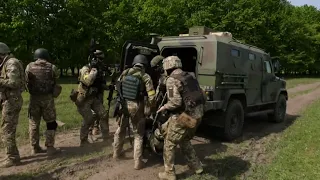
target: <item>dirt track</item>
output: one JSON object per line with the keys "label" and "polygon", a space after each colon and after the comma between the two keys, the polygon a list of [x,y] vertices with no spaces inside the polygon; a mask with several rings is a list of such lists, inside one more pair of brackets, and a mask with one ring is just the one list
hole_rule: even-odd
{"label": "dirt track", "polygon": [[[15,167],[4,169],[0,169],[0,179],[4,179],[16,177],[14,174],[21,173],[33,173],[43,169],[49,172],[37,175],[34,179],[71,179],[108,180],[130,180],[135,179],[144,180],[157,179],[157,173],[163,169],[162,157],[158,157],[145,153],[146,163],[146,168],[139,171],[133,170],[132,150],[128,149],[123,160],[116,162],[111,158],[111,142],[107,143],[95,143],[89,148],[78,148],[79,142],[78,130],[74,130],[67,133],[58,135],[56,144],[63,150],[63,154],[55,159],[47,159],[45,155],[40,155],[35,157],[29,156],[30,148],[28,144],[19,148],[22,158],[22,165]],[[271,158],[266,155],[266,146],[280,138],[281,132],[291,125],[298,116],[300,111],[313,101],[320,97],[320,89],[318,88],[310,93],[296,96],[288,101],[287,112],[287,122],[280,124],[275,124],[268,122],[265,116],[250,118],[245,121],[244,132],[243,136],[230,143],[222,143],[218,141],[210,139],[215,137],[208,137],[202,134],[194,138],[192,142],[199,156],[205,165],[205,171],[218,178],[223,178],[227,173],[229,177],[239,176],[243,179],[251,174],[252,169],[258,164],[269,162]],[[176,159],[177,163],[176,169],[179,178],[189,177],[190,173],[182,157],[178,154]],[[310,85],[302,85],[289,90],[289,94],[308,90],[318,87],[319,83],[315,83]],[[87,155],[91,152],[100,152],[104,150],[110,154],[102,155],[86,161],[81,160],[81,156]],[[226,155],[222,158],[213,160],[206,157],[222,152]],[[231,162],[233,166],[237,166],[236,170],[231,171],[229,166],[225,171],[221,166]],[[115,130],[116,126],[112,123],[111,131]],[[62,161],[69,157],[71,161]]]}

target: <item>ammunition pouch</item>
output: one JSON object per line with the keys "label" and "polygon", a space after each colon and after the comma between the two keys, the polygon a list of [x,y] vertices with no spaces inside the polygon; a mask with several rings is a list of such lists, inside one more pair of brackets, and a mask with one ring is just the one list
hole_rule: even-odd
{"label": "ammunition pouch", "polygon": [[62,88],[60,85],[56,84],[53,89],[53,97],[56,98],[61,94]]}
{"label": "ammunition pouch", "polygon": [[192,129],[196,127],[198,123],[196,119],[195,119],[186,113],[184,112],[178,116],[177,121],[179,124],[186,128],[188,128]]}
{"label": "ammunition pouch", "polygon": [[75,103],[78,105],[84,104],[83,103],[86,99],[87,95],[86,97],[86,93],[82,92],[78,92],[77,97],[77,99]]}
{"label": "ammunition pouch", "polygon": [[77,101],[77,97],[79,92],[73,89],[72,89],[70,94],[70,98],[72,102],[76,102]]}

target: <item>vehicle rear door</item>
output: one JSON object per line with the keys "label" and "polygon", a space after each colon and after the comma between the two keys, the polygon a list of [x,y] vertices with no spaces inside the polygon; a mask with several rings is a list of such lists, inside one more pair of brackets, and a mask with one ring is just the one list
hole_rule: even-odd
{"label": "vehicle rear door", "polygon": [[154,56],[161,54],[160,53],[158,46],[154,44],[152,44],[141,42],[130,41],[126,41],[122,49],[122,54],[120,66],[121,71],[125,70],[125,66],[131,67],[133,60],[136,55],[141,54],[145,55],[149,61],[150,62]]}
{"label": "vehicle rear door", "polygon": [[[160,52],[158,46],[155,44],[151,44],[143,42],[131,41],[126,41],[122,49],[122,54],[120,66],[120,70],[122,71],[127,67],[132,67],[132,63],[135,56],[139,54],[145,55],[147,58],[149,62],[149,66],[146,69],[146,73],[150,75],[153,81],[155,81],[157,80],[157,76],[154,72],[153,69],[150,68],[150,63],[151,61],[155,56],[160,54]],[[156,82],[152,83],[155,85],[158,83]]]}

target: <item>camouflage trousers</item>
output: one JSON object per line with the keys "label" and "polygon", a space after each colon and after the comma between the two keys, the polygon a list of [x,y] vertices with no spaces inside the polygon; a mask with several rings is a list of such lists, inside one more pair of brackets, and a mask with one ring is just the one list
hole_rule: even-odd
{"label": "camouflage trousers", "polygon": [[118,123],[118,127],[114,135],[114,144],[113,142],[114,150],[114,154],[120,155],[121,151],[122,151],[126,134],[126,129],[129,125],[129,119],[131,119],[132,129],[133,129],[134,143],[134,158],[135,162],[141,161],[142,159],[143,145],[143,137],[145,130],[145,121],[144,106],[143,102],[138,105],[138,103],[130,101],[127,101],[127,106],[130,116],[129,118],[125,117],[121,117],[121,118]]}
{"label": "camouflage trousers", "polygon": [[100,120],[96,113],[92,110],[91,109],[93,116],[93,123],[90,127],[91,132],[94,128],[100,129],[99,128],[100,124]]}
{"label": "camouflage trousers", "polygon": [[[91,132],[94,128],[99,129],[100,124],[100,120],[96,113],[95,114],[94,110],[91,110],[93,114],[93,122],[91,126],[90,125],[90,130]],[[103,100],[103,93],[99,93],[97,96],[99,100],[100,98],[102,105],[104,101]]]}
{"label": "camouflage trousers", "polygon": [[83,141],[87,140],[90,128],[90,126],[94,123],[94,119],[93,112],[95,112],[100,122],[102,136],[105,140],[109,135],[109,115],[101,101],[96,97],[89,97],[82,103],[77,105],[78,111],[81,115],[83,118],[82,125],[80,131],[80,140]]}
{"label": "camouflage trousers", "polygon": [[193,138],[196,131],[196,128],[192,129],[187,129],[181,126],[176,120],[178,116],[176,115],[172,115],[168,120],[162,127],[162,131],[164,131],[164,148],[163,155],[165,171],[170,174],[175,174],[174,163],[175,165],[175,150],[177,146],[178,145],[179,145],[182,153],[186,160],[187,160],[189,167],[194,168],[196,169],[201,167],[201,163],[197,156],[195,151],[190,141]]}
{"label": "camouflage trousers", "polygon": [[40,126],[41,118],[47,123],[47,129],[45,135],[46,139],[45,143],[46,147],[53,147],[55,142],[55,133],[56,127],[52,128],[50,123],[54,123],[56,120],[56,111],[55,106],[54,99],[51,95],[47,95],[37,96],[31,95],[30,97],[30,101],[28,110],[29,126],[29,134],[30,142],[31,146],[36,147],[40,146],[39,145],[39,130]]}
{"label": "camouflage trousers", "polygon": [[19,94],[18,96],[12,97],[9,98],[2,103],[2,115],[1,132],[2,140],[5,148],[6,158],[9,159],[16,160],[20,160],[20,157],[19,152],[16,145],[16,129],[18,124],[19,116],[23,102],[23,98]]}

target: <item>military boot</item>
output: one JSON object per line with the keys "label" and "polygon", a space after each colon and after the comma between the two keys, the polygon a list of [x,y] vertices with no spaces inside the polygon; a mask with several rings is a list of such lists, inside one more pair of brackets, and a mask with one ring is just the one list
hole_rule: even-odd
{"label": "military boot", "polygon": [[176,175],[172,173],[162,172],[161,171],[158,175],[158,177],[162,180],[176,180]]}
{"label": "military boot", "polygon": [[8,158],[6,159],[0,163],[0,168],[6,168],[18,165],[20,164],[20,159],[10,159]]}
{"label": "military boot", "polygon": [[38,145],[34,145],[36,146],[33,146],[31,151],[31,155],[35,155],[40,153],[44,153],[47,151],[43,149]]}
{"label": "military boot", "polygon": [[139,170],[143,168],[145,163],[143,161],[139,160],[140,161],[135,161],[134,168],[135,170]]}
{"label": "military boot", "polygon": [[47,148],[47,155],[53,155],[57,153],[60,153],[61,151],[61,150],[54,147],[55,141],[55,130],[47,130],[46,133],[46,140],[45,144]]}

